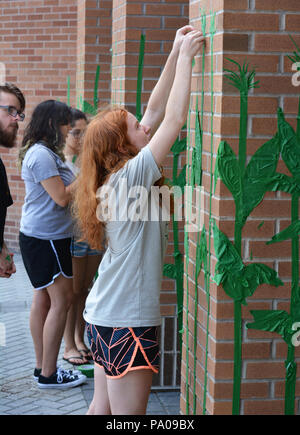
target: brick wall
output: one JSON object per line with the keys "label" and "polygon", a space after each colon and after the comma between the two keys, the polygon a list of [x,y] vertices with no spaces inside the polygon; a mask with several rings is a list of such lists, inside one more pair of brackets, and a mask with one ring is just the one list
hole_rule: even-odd
{"label": "brick wall", "polygon": [[105,104],[110,102],[111,93],[110,89],[111,75],[111,48],[112,8],[112,0],[78,0],[77,43],[77,102],[84,100],[94,105],[94,90],[97,66],[100,66],[100,77],[98,85],[98,99],[100,104]]}
{"label": "brick wall", "polygon": [[[7,79],[21,86],[27,99],[26,115],[28,119],[34,106],[42,100],[55,97],[67,102],[67,76],[70,76],[70,99],[72,105],[76,105],[80,96],[92,104],[96,67],[101,67],[98,97],[100,104],[108,102],[124,103],[129,110],[135,112],[137,71],[140,35],[144,33],[146,37],[142,98],[142,112],[168,53],[177,28],[189,21],[201,29],[201,12],[207,12],[207,39],[204,72],[203,152],[202,156],[204,199],[204,225],[209,228],[209,216],[215,217],[218,227],[233,240],[235,206],[230,193],[222,182],[218,181],[215,194],[210,197],[216,153],[221,140],[226,140],[237,154],[239,130],[239,96],[223,79],[222,68],[231,66],[225,56],[241,62],[246,58],[256,68],[261,87],[250,92],[247,152],[248,158],[276,132],[276,108],[281,105],[288,120],[295,126],[299,89],[292,86],[290,64],[284,54],[294,51],[287,33],[292,34],[300,46],[299,29],[300,8],[298,0],[198,0],[188,3],[177,0],[139,2],[116,0],[111,5],[111,0],[61,0],[1,1],[0,12],[0,61],[6,63]],[[248,306],[243,308],[243,348],[241,412],[245,414],[283,413],[285,344],[278,335],[245,329],[245,323],[251,319],[250,309],[288,309],[291,270],[290,244],[283,242],[269,247],[264,243],[290,223],[290,196],[280,193],[267,193],[263,201],[251,214],[243,231],[243,262],[259,261],[276,269],[285,286],[276,288],[263,284],[248,301]],[[185,308],[181,379],[181,412],[202,414],[204,391],[206,387],[206,411],[210,414],[230,414],[232,406],[233,350],[233,303],[223,290],[210,280],[210,297],[208,306],[204,286],[203,270],[195,287],[195,269],[198,232],[189,234],[185,263]],[[167,332],[163,338],[164,364],[161,379],[155,379],[156,384],[175,385],[179,380],[177,373],[172,372],[176,355],[176,294],[173,280],[164,279],[162,294],[162,311]],[[18,250],[17,238],[24,188],[15,166],[17,150],[8,151],[2,148],[1,153],[8,171],[10,185],[15,203],[9,210],[5,237],[11,249]],[[195,144],[196,96],[200,93],[202,76],[202,61],[200,56],[195,63],[189,123],[191,148],[186,155],[187,164],[192,162],[192,148]],[[210,56],[211,44],[209,33],[212,12],[216,12],[216,32],[213,42],[213,57]],[[213,277],[216,262],[212,236],[210,242],[211,253],[210,272]],[[172,229],[166,262],[173,263]],[[171,176],[171,155],[166,162],[166,176]],[[213,100],[211,96],[211,63],[213,67]],[[208,307],[209,311],[209,333],[206,337]],[[180,236],[182,250],[184,235],[181,225]],[[284,165],[280,161],[278,171],[285,172]],[[206,348],[207,354],[207,379],[205,375]],[[180,170],[185,162],[184,155],[180,162]],[[297,395],[296,408],[299,412],[299,399]]]}
{"label": "brick wall", "polygon": [[[288,37],[289,32],[300,44],[299,29],[300,6],[298,1],[226,0],[212,2],[198,1],[191,3],[190,20],[201,27],[200,10],[204,8],[209,15],[211,10],[216,12],[216,34],[214,38],[214,69],[213,129],[210,124],[210,43],[208,38],[206,50],[205,71],[204,131],[203,152],[203,184],[205,192],[205,226],[209,226],[209,198],[211,173],[210,138],[213,131],[213,169],[218,146],[221,140],[226,140],[237,155],[239,132],[239,94],[223,80],[221,74],[224,67],[234,69],[225,57],[231,58],[241,63],[246,59],[257,71],[256,78],[260,80],[260,88],[250,91],[247,151],[248,159],[262,145],[275,134],[277,127],[277,107],[281,105],[286,115],[286,119],[295,127],[299,95],[299,89],[292,86],[291,62],[285,57],[295,49]],[[265,284],[259,287],[242,310],[243,328],[243,360],[242,365],[241,414],[279,414],[284,412],[284,384],[287,347],[279,335],[255,330],[247,330],[244,324],[253,319],[250,313],[251,309],[289,309],[291,277],[291,245],[289,241],[267,246],[266,242],[275,234],[290,224],[290,196],[280,192],[266,193],[264,200],[251,214],[243,231],[242,250],[244,262],[261,262],[275,269],[284,283],[283,287],[270,286]],[[206,412],[210,414],[228,414],[232,413],[233,377],[233,364],[234,304],[221,287],[211,281],[210,288],[209,326],[207,372]],[[205,380],[205,365],[207,310],[203,270],[198,279],[198,314],[195,327],[194,309],[196,296],[194,273],[196,249],[196,236],[191,234],[189,240],[189,263],[185,280],[185,289],[188,295],[185,300],[185,324],[182,373],[182,389],[181,408],[183,413],[193,412],[194,398],[196,396],[196,412],[202,415]],[[233,241],[235,205],[230,192],[219,179],[212,201],[211,215],[221,230]],[[197,75],[201,71],[200,60],[195,70],[194,95],[200,90]],[[211,279],[214,273],[216,259],[211,238]],[[295,410],[299,413],[299,381],[297,381]],[[287,173],[282,161],[278,163],[278,171]],[[197,350],[194,354],[195,329],[197,333]],[[194,365],[196,376],[196,381],[194,389]],[[300,356],[296,349],[296,358]],[[210,21],[208,16],[208,30]]]}
{"label": "brick wall", "polygon": [[[93,105],[96,68],[100,64],[100,76],[98,94],[99,106],[104,105],[111,100],[115,103],[124,103],[128,109],[135,113],[136,91],[139,46],[141,33],[145,34],[146,40],[142,96],[142,112],[169,52],[177,28],[188,23],[188,3],[183,1],[131,2],[104,0],[46,0],[34,1],[25,0],[13,2],[1,2],[0,35],[0,60],[7,65],[7,79],[13,81],[21,87],[27,99],[26,117],[30,117],[33,107],[44,99],[53,98],[67,102],[67,76],[70,75],[70,102],[74,107],[84,100]],[[179,351],[176,316],[176,288],[173,280],[164,279],[161,300],[164,319],[163,330],[167,330],[166,337],[162,333],[164,367],[159,378],[154,382],[158,385],[179,386]],[[9,210],[6,228],[5,238],[12,251],[18,251],[18,238],[19,224],[24,196],[24,186],[15,166],[17,149],[7,152],[2,147],[1,154],[4,159],[15,204]],[[173,240],[171,227],[170,240],[166,262],[173,263]],[[172,160],[170,155],[166,163],[166,176],[171,177]],[[183,253],[183,231],[181,225],[179,237]],[[183,152],[178,170],[182,169],[185,157]],[[22,137],[22,130],[19,136],[19,145]],[[12,58],[12,50],[16,56]]]}
{"label": "brick wall", "polygon": [[[0,5],[0,61],[6,65],[6,79],[18,85],[24,93],[27,103],[25,112],[28,121],[34,107],[40,102],[47,99],[58,99],[67,102],[67,77],[70,76],[70,92],[71,104],[75,104],[76,90],[76,59],[77,37],[77,6],[74,0],[24,0],[22,1],[2,1]],[[19,224],[24,195],[24,186],[16,168],[17,148],[10,151],[1,148],[1,153],[6,167],[14,201],[14,205],[9,208],[5,235],[5,239],[12,250],[18,250],[18,238]],[[22,138],[22,134],[25,122],[19,133],[18,146]]]}

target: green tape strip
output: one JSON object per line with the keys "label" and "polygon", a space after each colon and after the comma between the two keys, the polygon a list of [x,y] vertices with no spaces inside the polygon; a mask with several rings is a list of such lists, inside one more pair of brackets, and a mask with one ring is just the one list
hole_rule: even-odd
{"label": "green tape strip", "polygon": [[70,76],[68,76],[67,79],[67,103],[70,107]]}
{"label": "green tape strip", "polygon": [[210,183],[209,206],[209,219],[208,242],[208,253],[207,266],[206,281],[207,309],[206,341],[205,350],[205,368],[203,400],[203,414],[206,414],[207,381],[208,353],[209,324],[210,306],[210,287],[211,265],[211,251],[212,229],[212,206],[213,184],[213,145],[214,137],[213,128],[214,108],[213,104],[214,100],[214,75],[213,58],[214,36],[216,32],[215,19],[216,13],[211,13],[210,36],[211,46],[211,50],[210,54],[211,58],[211,75],[210,79],[211,95],[211,106],[210,133],[211,137],[210,146]]}
{"label": "green tape strip", "polygon": [[99,85],[100,71],[100,65],[98,65],[96,70],[96,74],[94,88],[94,104],[95,114],[97,113],[98,105],[98,89]]}
{"label": "green tape strip", "polygon": [[[186,221],[184,233],[184,242],[186,263],[186,327],[186,415],[190,414],[189,413],[189,327],[188,323],[189,311],[189,277],[188,273],[189,257],[189,240],[187,228],[189,224],[190,220],[190,212],[192,205],[192,199],[190,196],[190,189],[186,189],[188,190],[187,198],[186,211]],[[187,185],[190,186],[191,184],[191,176],[190,153],[190,138],[191,132],[190,127],[191,109],[190,105],[188,116],[187,142],[187,152],[188,156],[187,163],[188,176]]]}
{"label": "green tape strip", "polygon": [[139,122],[142,118],[141,103],[142,88],[143,70],[144,62],[145,42],[145,35],[141,33],[140,42],[139,54],[138,67],[137,86],[136,101],[136,116]]}

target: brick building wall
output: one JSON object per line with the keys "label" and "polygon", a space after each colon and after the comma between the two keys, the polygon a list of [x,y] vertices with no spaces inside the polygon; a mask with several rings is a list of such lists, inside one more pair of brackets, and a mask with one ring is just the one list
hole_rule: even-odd
{"label": "brick building wall", "polygon": [[[74,0],[45,0],[32,1],[2,1],[0,5],[0,61],[6,65],[6,80],[17,84],[23,90],[26,100],[26,118],[29,119],[33,109],[38,103],[47,99],[58,99],[67,102],[67,85],[68,75],[70,79],[70,98],[71,104],[76,104],[76,76],[77,36],[77,6]],[[24,195],[24,186],[16,166],[17,148],[9,151],[2,148],[1,155],[6,166],[14,204],[8,211],[5,239],[12,250],[18,250],[18,238],[19,224]],[[18,137],[18,147],[22,139],[22,134],[26,121],[20,127],[20,133]]]}
{"label": "brick building wall", "polygon": [[[229,238],[233,240],[235,206],[230,193],[219,179],[213,195],[211,177],[214,168],[215,158],[220,141],[225,139],[237,154],[239,130],[239,95],[224,80],[222,68],[232,66],[225,57],[241,62],[246,58],[256,69],[261,88],[250,91],[247,151],[248,158],[276,132],[276,111],[278,104],[283,108],[287,119],[294,127],[298,106],[298,89],[291,85],[291,64],[285,55],[294,49],[288,36],[290,32],[300,46],[299,29],[300,8],[298,0],[196,0],[189,3],[177,0],[139,2],[120,0],[36,0],[1,1],[0,10],[0,61],[6,64],[7,79],[20,85],[27,99],[26,115],[28,119],[34,106],[41,101],[51,98],[67,101],[67,77],[70,76],[70,103],[75,106],[81,98],[93,104],[95,71],[99,64],[101,69],[98,95],[99,103],[104,104],[110,101],[125,104],[128,109],[134,112],[140,35],[144,33],[146,37],[142,98],[142,112],[168,53],[177,28],[189,22],[201,29],[201,14],[207,14],[207,35],[204,71],[204,96],[202,176],[205,227],[209,228],[210,216],[216,219],[217,225]],[[290,223],[290,198],[286,193],[266,193],[263,201],[251,214],[243,231],[243,262],[260,261],[275,269],[285,284],[281,287],[261,285],[242,310],[243,328],[243,346],[241,408],[242,414],[283,413],[286,346],[282,339],[274,334],[246,329],[245,323],[252,319],[250,309],[288,309],[291,276],[290,243],[286,242],[268,246],[264,243]],[[216,263],[211,235],[210,296],[208,304],[204,286],[205,277],[202,269],[195,287],[195,268],[198,237],[195,231],[189,235],[185,261],[185,310],[182,355],[181,384],[181,412],[202,414],[204,396],[207,414],[231,414],[233,389],[233,301],[212,280]],[[173,280],[164,279],[162,294],[162,313],[167,333],[163,337],[163,372],[154,383],[175,386],[179,381],[179,373],[173,370],[178,351],[174,342],[178,336],[176,321],[176,294]],[[7,168],[14,204],[9,210],[5,237],[12,250],[18,250],[17,239],[24,189],[15,165],[17,150],[8,151],[2,148],[1,155]],[[185,158],[181,157],[180,168],[192,162],[192,149],[195,145],[196,97],[200,95],[202,79],[202,60],[200,56],[195,63],[189,123],[189,149]],[[211,15],[216,12],[212,58],[210,33]],[[173,263],[172,229],[166,262]],[[166,162],[166,175],[170,177],[172,161],[170,155]],[[180,226],[181,249],[183,253],[184,230]],[[208,307],[209,311],[209,333],[206,337]],[[285,172],[284,165],[280,161],[278,171]],[[206,348],[207,352],[207,377],[205,373]],[[299,396],[295,408],[299,413]],[[186,175],[189,181],[191,172],[189,168]],[[300,389],[298,380],[296,394]],[[211,65],[214,73],[212,82]],[[211,90],[213,84],[213,100]]]}
{"label": "brick building wall", "polygon": [[[204,99],[203,180],[205,212],[204,222],[208,232],[210,217],[215,219],[219,228],[233,241],[234,233],[235,204],[231,194],[222,181],[218,180],[215,194],[212,195],[211,212],[209,217],[209,197],[212,186],[210,182],[214,169],[217,150],[221,140],[226,140],[237,155],[239,143],[239,121],[240,101],[238,91],[227,84],[222,73],[224,67],[238,71],[225,57],[229,57],[242,64],[246,60],[252,67],[256,67],[256,79],[260,81],[260,87],[250,91],[247,151],[247,163],[254,152],[277,132],[277,106],[282,107],[289,122],[295,127],[299,97],[299,89],[292,85],[291,61],[286,58],[286,54],[293,52],[294,48],[288,36],[289,33],[300,44],[299,29],[300,6],[298,1],[232,0],[214,1],[197,1],[191,3],[190,21],[201,28],[201,11],[205,10],[207,14],[207,40],[205,66]],[[253,296],[247,299],[248,305],[242,308],[242,319],[241,414],[284,414],[284,386],[287,346],[279,335],[245,328],[245,324],[252,319],[250,309],[289,309],[291,278],[291,241],[266,245],[273,235],[289,225],[291,209],[290,195],[280,192],[269,192],[249,216],[242,235],[242,254],[244,263],[261,262],[276,270],[285,285],[276,287],[265,284],[259,286]],[[234,302],[225,293],[222,286],[218,286],[212,281],[216,263],[212,233],[211,234],[211,251],[208,347],[206,346],[207,316],[208,305],[204,288],[204,274],[202,269],[198,281],[198,296],[195,290],[196,234],[189,234],[189,262],[186,268],[185,287],[185,306],[181,409],[183,413],[203,414],[203,404],[206,399],[206,414],[232,414],[234,343]],[[211,12],[216,12],[216,31],[213,49],[213,120],[210,124],[211,82],[210,32]],[[192,105],[191,127],[193,126],[195,114],[195,97],[199,90],[199,80],[196,75],[201,74],[201,59],[195,66]],[[295,411],[299,413],[299,372],[296,387]],[[288,174],[283,162],[279,160],[278,171]],[[196,353],[194,349],[195,330],[197,334]],[[198,310],[195,323],[195,302]],[[191,143],[195,146],[193,130]],[[296,349],[296,362],[300,351]],[[209,150],[212,143],[212,156]],[[206,349],[208,352],[206,366]]]}
{"label": "brick building wall", "polygon": [[[143,32],[146,39],[142,95],[142,112],[169,52],[177,28],[188,23],[188,3],[180,1],[159,2],[128,2],[105,0],[44,0],[34,1],[25,0],[10,2],[0,2],[0,61],[6,65],[6,79],[15,83],[23,90],[27,101],[26,120],[30,118],[33,108],[40,102],[49,98],[59,99],[68,103],[68,76],[70,83],[70,105],[81,107],[84,100],[93,106],[96,69],[100,65],[100,75],[98,93],[98,104],[100,108],[110,102],[123,104],[135,114],[136,90],[140,37]],[[156,386],[167,385],[173,388],[179,385],[180,362],[176,314],[176,288],[173,280],[164,279],[161,299],[163,319],[161,339],[164,350],[162,356],[164,369],[154,382]],[[5,239],[12,251],[19,252],[18,239],[19,225],[24,196],[24,185],[16,168],[17,148],[9,151],[2,148],[1,153],[8,173],[14,204],[8,211],[5,235]],[[173,263],[172,228],[166,262]],[[172,161],[170,156],[167,161],[165,172],[167,178],[171,176]],[[18,140],[19,147],[26,121],[20,130]],[[179,161],[179,171],[184,166],[184,153]],[[181,227],[179,236],[183,254],[183,233]]]}

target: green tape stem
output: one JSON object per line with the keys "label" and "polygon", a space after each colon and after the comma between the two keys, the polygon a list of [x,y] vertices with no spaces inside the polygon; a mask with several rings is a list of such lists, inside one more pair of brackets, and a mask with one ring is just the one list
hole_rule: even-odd
{"label": "green tape stem", "polygon": [[[178,223],[175,218],[175,214],[172,214],[173,236],[173,242],[174,250],[173,254],[174,258],[176,274],[176,285],[177,303],[178,323],[179,333],[182,334],[183,304],[183,260],[182,255],[179,249],[179,244]],[[173,185],[175,185],[177,181],[178,166],[179,154],[174,152],[173,159],[173,167],[172,171]],[[180,335],[180,354],[182,347],[182,335]]]}
{"label": "green tape stem", "polygon": [[68,76],[67,79],[67,103],[69,107],[70,105],[70,76]]}
{"label": "green tape stem", "polygon": [[209,219],[208,242],[208,257],[207,261],[208,269],[206,275],[206,283],[207,309],[206,341],[205,350],[204,386],[203,397],[203,414],[206,414],[207,381],[208,353],[209,324],[210,306],[210,287],[211,265],[211,250],[212,228],[212,206],[213,184],[213,147],[214,135],[213,130],[214,108],[214,73],[213,58],[214,36],[216,32],[215,19],[216,13],[211,13],[210,36],[211,46],[211,50],[210,54],[211,58],[211,75],[210,79],[211,95],[211,106],[210,133],[211,137],[210,144],[210,181],[209,204]]}
{"label": "green tape stem", "polygon": [[299,99],[298,108],[297,123],[297,138],[300,144],[300,97]]}
{"label": "green tape stem", "polygon": [[[203,262],[201,248],[202,248],[201,244],[202,238],[200,237],[201,231],[200,225],[201,225],[200,219],[201,215],[201,190],[199,187],[199,199],[198,204],[200,205],[198,211],[197,245],[196,252],[195,279],[195,297],[194,320],[194,357],[193,380],[193,414],[196,415],[197,411],[196,379],[197,355],[198,327],[198,277],[203,264],[207,262]],[[196,114],[195,137],[195,145],[197,152],[196,154],[199,165],[194,165],[194,170],[198,170],[201,174],[194,174],[194,180],[200,181],[198,187],[202,184],[202,160],[203,138],[203,131],[204,101],[204,79],[205,57],[205,48],[203,44],[202,52],[201,91],[201,111],[200,120],[199,122],[198,99],[198,93],[197,91],[196,104]],[[205,13],[202,13],[200,9],[203,36],[205,37],[206,31],[206,17]],[[197,79],[197,90],[199,88]],[[203,231],[205,234],[205,230],[203,226]],[[198,127],[200,131],[197,133]],[[199,264],[200,260],[202,264]]]}
{"label": "green tape stem", "polygon": [[113,64],[112,71],[112,80],[114,83],[114,88],[112,94],[112,105],[115,105],[116,103],[117,88],[116,84],[117,76],[117,62],[116,58],[117,54],[117,41],[115,41],[115,45],[114,43],[115,49],[112,48],[112,66]]}
{"label": "green tape stem", "polygon": [[[287,358],[285,362],[286,371],[285,388],[285,415],[293,415],[295,406],[295,397],[296,381],[297,365],[295,362],[295,349],[293,344],[289,344],[288,349]],[[292,276],[291,291],[290,314],[292,318],[296,318],[297,314],[296,311],[299,305],[299,236],[297,235],[292,238]],[[291,215],[291,224],[299,222],[299,217],[298,208],[299,198],[298,194],[292,194]]]}
{"label": "green tape stem", "polygon": [[145,42],[145,35],[141,33],[140,42],[139,54],[138,67],[137,86],[136,101],[136,116],[139,122],[142,118],[141,103],[142,88],[143,70],[144,62]]}
{"label": "green tape stem", "polygon": [[94,105],[95,111],[97,111],[98,105],[98,89],[99,85],[100,71],[100,65],[98,65],[96,70],[96,74],[94,88]]}
{"label": "green tape stem", "polygon": [[[190,414],[189,413],[189,328],[188,324],[189,310],[189,278],[188,274],[189,256],[189,238],[187,229],[189,225],[190,219],[190,212],[192,205],[192,199],[190,196],[190,189],[187,189],[186,202],[186,222],[184,232],[184,241],[186,265],[186,323],[186,415]],[[190,138],[191,132],[190,128],[191,108],[191,103],[190,105],[188,114],[187,133],[187,169],[188,173],[187,186],[191,186],[191,173],[190,150],[190,145],[191,143]]]}

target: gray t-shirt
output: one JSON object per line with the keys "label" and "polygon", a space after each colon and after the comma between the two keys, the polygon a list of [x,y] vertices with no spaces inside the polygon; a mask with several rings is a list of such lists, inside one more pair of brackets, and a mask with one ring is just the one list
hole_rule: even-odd
{"label": "gray t-shirt", "polygon": [[41,143],[37,143],[30,148],[26,153],[22,166],[21,176],[25,183],[26,194],[22,212],[20,231],[28,236],[46,240],[55,240],[72,237],[73,233],[73,224],[69,208],[60,206],[53,200],[42,186],[41,181],[45,180],[54,176],[60,176],[65,186],[67,186],[72,183],[75,177],[71,171],[57,154]]}
{"label": "gray t-shirt", "polygon": [[[87,322],[101,326],[116,327],[156,326],[161,323],[160,306],[160,297],[163,263],[168,234],[166,221],[158,220],[151,221],[146,219],[133,221],[132,219],[110,221],[106,223],[106,235],[108,247],[98,269],[98,276],[86,301],[84,317]],[[159,203],[152,198],[151,187],[162,176],[159,169],[148,146],[141,150],[137,156],[127,162],[123,168],[111,176],[107,183],[117,191],[116,200],[120,215],[133,205],[128,195],[122,195],[118,190],[120,180],[126,181],[129,192],[135,186],[142,186],[148,192],[148,210],[159,208]]]}

